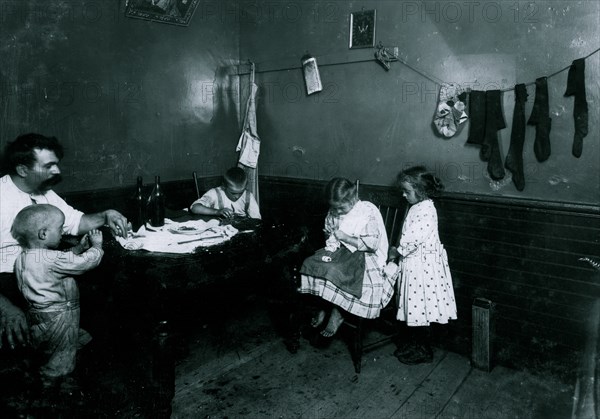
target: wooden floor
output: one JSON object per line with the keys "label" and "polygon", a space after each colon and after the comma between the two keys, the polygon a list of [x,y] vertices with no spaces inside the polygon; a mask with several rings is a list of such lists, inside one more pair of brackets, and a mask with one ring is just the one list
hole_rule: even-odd
{"label": "wooden floor", "polygon": [[[189,343],[189,353],[176,364],[176,392],[173,404],[173,418],[405,418],[570,418],[573,404],[574,383],[562,383],[554,377],[513,370],[497,365],[490,374],[471,368],[467,357],[436,348],[433,363],[411,366],[403,365],[393,356],[394,344],[388,344],[375,349],[364,356],[361,374],[355,374],[346,344],[339,338],[327,349],[314,349],[304,339],[297,354],[290,354],[274,331],[267,314],[258,308],[238,319],[229,319],[221,325],[204,325]],[[377,339],[372,332],[366,339]]]}

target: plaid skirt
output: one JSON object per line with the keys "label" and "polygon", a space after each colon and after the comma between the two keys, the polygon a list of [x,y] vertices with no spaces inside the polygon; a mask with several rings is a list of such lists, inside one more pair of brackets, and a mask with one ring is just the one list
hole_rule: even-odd
{"label": "plaid skirt", "polygon": [[383,269],[377,265],[377,259],[375,253],[365,253],[365,268],[362,285],[362,290],[361,297],[358,298],[349,293],[342,290],[327,279],[308,275],[301,275],[301,285],[299,291],[305,294],[312,294],[332,303],[346,311],[359,317],[370,319],[378,317],[382,308],[384,308],[390,301],[394,292],[394,279],[383,276]]}

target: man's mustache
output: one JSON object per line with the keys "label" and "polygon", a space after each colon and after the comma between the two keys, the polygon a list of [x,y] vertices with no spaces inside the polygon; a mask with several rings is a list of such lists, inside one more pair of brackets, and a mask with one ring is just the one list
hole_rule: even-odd
{"label": "man's mustache", "polygon": [[42,182],[41,181],[40,188],[42,190],[48,190],[52,188],[54,186],[62,181],[62,175],[58,174],[47,179]]}

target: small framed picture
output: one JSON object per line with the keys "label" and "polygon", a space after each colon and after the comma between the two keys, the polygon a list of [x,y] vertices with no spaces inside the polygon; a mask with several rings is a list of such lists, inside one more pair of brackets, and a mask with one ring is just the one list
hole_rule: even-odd
{"label": "small framed picture", "polygon": [[350,23],[349,46],[350,49],[361,48],[371,48],[375,46],[376,9],[372,10],[365,10],[358,12],[354,12],[350,14]]}
{"label": "small framed picture", "polygon": [[126,0],[126,9],[125,13],[127,17],[143,19],[158,22],[183,26],[188,26],[191,18],[200,0]]}

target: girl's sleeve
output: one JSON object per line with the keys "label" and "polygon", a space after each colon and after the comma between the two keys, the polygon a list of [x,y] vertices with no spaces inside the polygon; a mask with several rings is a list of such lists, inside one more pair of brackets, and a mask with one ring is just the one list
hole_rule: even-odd
{"label": "girl's sleeve", "polygon": [[58,273],[72,275],[77,275],[94,268],[98,266],[104,253],[102,249],[91,247],[83,253],[78,255],[70,251],[63,252],[56,260],[53,267],[53,270]]}
{"label": "girl's sleeve", "polygon": [[379,228],[379,224],[373,213],[368,214],[368,221],[360,235],[357,249],[360,251],[369,252],[375,252],[378,248],[381,235]]}
{"label": "girl's sleeve", "polygon": [[403,229],[398,250],[401,255],[406,256],[416,251],[419,246],[424,243],[427,239],[437,228],[437,214],[435,209],[433,205],[418,209],[412,213],[409,209],[409,215],[406,220],[406,224]]}

